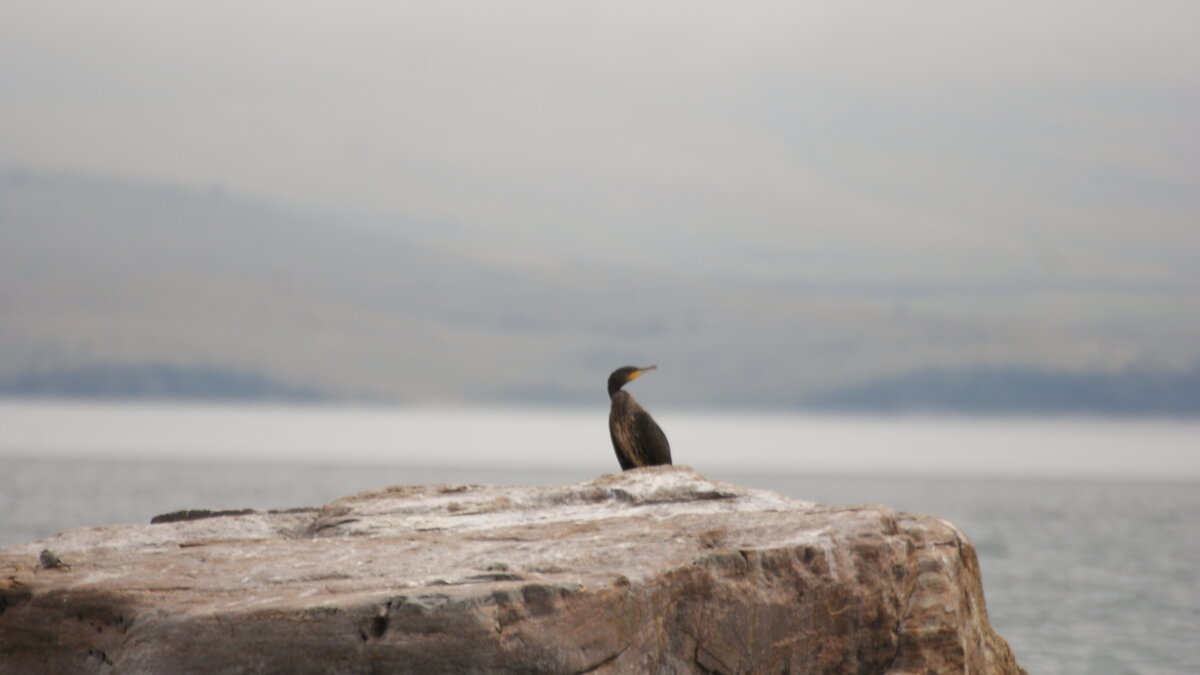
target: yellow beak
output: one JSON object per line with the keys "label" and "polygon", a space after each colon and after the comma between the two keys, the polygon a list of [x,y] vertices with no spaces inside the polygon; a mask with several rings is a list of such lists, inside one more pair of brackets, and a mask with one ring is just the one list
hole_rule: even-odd
{"label": "yellow beak", "polygon": [[631,381],[639,377],[647,372],[658,369],[656,365],[653,365],[648,367],[637,370],[630,374],[629,379]]}

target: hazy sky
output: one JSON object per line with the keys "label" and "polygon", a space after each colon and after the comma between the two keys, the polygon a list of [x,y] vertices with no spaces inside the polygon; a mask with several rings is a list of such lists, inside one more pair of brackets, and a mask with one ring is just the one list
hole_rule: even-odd
{"label": "hazy sky", "polygon": [[1055,315],[1057,294],[1069,293],[1071,307],[1088,306],[1099,328],[1176,320],[1200,299],[1200,39],[1200,6],[1194,2],[755,3],[443,2],[16,2],[0,0],[0,163],[19,168],[62,170],[235,193],[295,207],[371,215],[378,226],[432,224],[496,255],[616,260],[774,284],[908,294],[967,293],[978,299],[1011,293]]}

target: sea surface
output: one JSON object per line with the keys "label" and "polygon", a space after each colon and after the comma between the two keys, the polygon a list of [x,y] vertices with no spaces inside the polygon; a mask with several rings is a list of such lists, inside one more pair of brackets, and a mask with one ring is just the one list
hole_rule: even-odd
{"label": "sea surface", "polygon": [[[953,521],[972,539],[978,549],[990,619],[1031,674],[1200,674],[1200,480],[1195,466],[1200,450],[1200,424],[1185,421],[844,418],[668,412],[657,416],[671,438],[677,463],[691,463],[709,477],[828,504],[880,503],[902,511],[932,513]],[[67,528],[149,521],[154,515],[184,508],[281,508],[316,505],[382,485],[455,482],[556,485],[586,480],[615,469],[602,411],[413,410],[102,405],[0,402],[0,545],[33,541]]]}

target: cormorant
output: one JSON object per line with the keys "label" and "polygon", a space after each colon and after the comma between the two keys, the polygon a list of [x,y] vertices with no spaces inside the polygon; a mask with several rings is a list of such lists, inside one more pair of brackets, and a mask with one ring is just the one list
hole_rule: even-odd
{"label": "cormorant", "polygon": [[628,392],[622,391],[624,385],[651,370],[655,370],[657,366],[644,367],[626,366],[613,371],[608,380],[608,391],[611,401],[609,424],[612,443],[622,470],[648,466],[672,464],[669,443],[664,433],[650,415]]}
{"label": "cormorant", "polygon": [[43,549],[40,554],[39,559],[39,568],[50,569],[62,569],[71,570],[71,565],[64,562],[53,552],[48,549]]}

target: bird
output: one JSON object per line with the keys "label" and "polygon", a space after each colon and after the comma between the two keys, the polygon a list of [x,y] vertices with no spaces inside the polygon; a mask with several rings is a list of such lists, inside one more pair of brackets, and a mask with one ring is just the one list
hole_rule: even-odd
{"label": "bird", "polygon": [[44,549],[40,552],[39,559],[39,568],[50,569],[62,569],[71,570],[71,565],[64,562],[53,552],[48,549]]}
{"label": "bird", "polygon": [[646,410],[627,392],[622,390],[623,386],[649,371],[656,370],[656,365],[646,367],[626,366],[614,370],[608,380],[608,391],[611,401],[609,424],[611,440],[622,470],[628,470],[640,467],[672,464],[669,442],[663,431]]}

